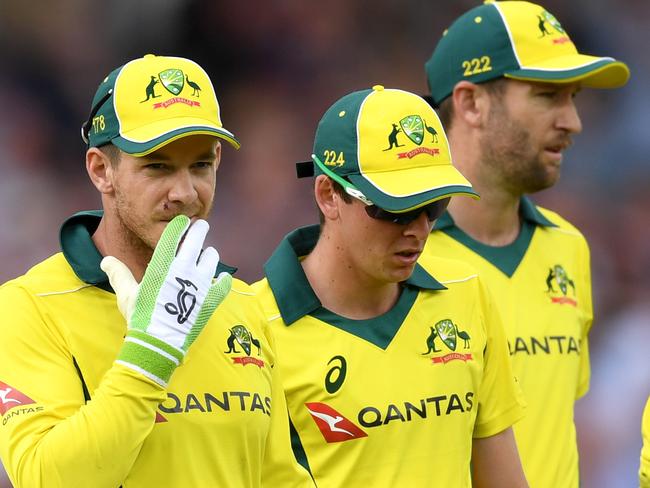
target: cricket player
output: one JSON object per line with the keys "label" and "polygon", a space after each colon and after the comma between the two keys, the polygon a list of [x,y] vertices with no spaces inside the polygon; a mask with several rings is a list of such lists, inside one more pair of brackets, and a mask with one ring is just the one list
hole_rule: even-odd
{"label": "cricket player", "polygon": [[313,481],[291,453],[286,407],[277,374],[275,350],[262,313],[248,286],[231,278],[214,248],[204,246],[223,140],[239,148],[236,137],[223,127],[214,88],[206,72],[197,64],[185,58],[147,55],[113,70],[99,86],[82,133],[87,143],[86,171],[101,196],[103,211],[80,212],[63,223],[60,233],[61,251],[0,288],[0,416],[0,456],[15,487],[204,487],[313,486]]}
{"label": "cricket player", "polygon": [[[510,426],[523,416],[522,404],[509,361],[504,329],[475,269],[454,260],[433,259],[426,269],[416,264],[434,222],[452,199],[476,195],[470,184],[452,165],[447,141],[435,111],[420,97],[407,92],[378,86],[349,94],[332,105],[323,116],[316,132],[312,160],[300,173],[314,176],[314,194],[321,216],[321,225],[297,229],[285,238],[264,266],[265,278],[253,286],[262,302],[277,341],[279,366],[289,409],[295,453],[320,487],[471,486],[470,473],[475,486],[527,487]],[[426,127],[436,130],[438,137],[434,143]]]}
{"label": "cricket player", "polygon": [[525,196],[552,186],[559,179],[563,153],[583,127],[573,99],[582,87],[611,88],[625,85],[630,73],[625,64],[608,57],[597,57],[580,54],[558,20],[541,6],[523,1],[488,2],[463,14],[446,30],[425,66],[431,94],[446,129],[456,167],[472,182],[481,200],[453,199],[444,215],[437,221],[420,261],[424,266],[441,256],[462,260],[477,268],[491,290],[506,327],[513,367],[528,405],[525,418],[513,427],[527,479],[533,488],[579,487],[579,472],[574,419],[574,402],[588,391],[590,371],[587,335],[592,323],[592,305],[589,248],[581,232],[556,213],[536,206]]}

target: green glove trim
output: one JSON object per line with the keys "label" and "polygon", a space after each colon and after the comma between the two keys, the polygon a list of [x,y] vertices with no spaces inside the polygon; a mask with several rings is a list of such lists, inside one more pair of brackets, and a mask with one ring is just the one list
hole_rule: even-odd
{"label": "green glove trim", "polygon": [[128,335],[119,354],[116,362],[121,363],[144,374],[146,376],[162,386],[166,387],[172,375],[179,363],[175,361],[172,357],[166,354],[162,354],[159,349],[152,349],[146,342],[141,342],[137,339],[129,340]]}
{"label": "green glove trim", "polygon": [[142,281],[138,284],[127,266],[115,257],[107,256],[102,261],[102,268],[107,274],[117,297],[119,309],[127,320],[127,334],[117,361],[141,373],[166,388],[174,370],[180,365],[191,344],[195,341],[220,303],[225,299],[231,288],[232,278],[228,273],[221,273],[215,281],[214,275],[219,263],[219,253],[212,247],[202,248],[210,225],[205,220],[199,219],[191,226],[188,216],[179,215],[166,225],[144,274]]}
{"label": "green glove trim", "polygon": [[165,228],[142,279],[137,299],[138,303],[130,322],[129,327],[145,331],[150,324],[157,298],[167,276],[167,271],[175,257],[181,239],[190,223],[190,218],[184,215],[178,215]]}
{"label": "green glove trim", "polygon": [[155,348],[159,349],[170,356],[176,359],[179,364],[182,362],[185,353],[158,338],[146,333],[133,329],[128,331],[126,337],[135,338],[147,343]]}
{"label": "green glove trim", "polygon": [[188,334],[182,348],[186,351],[197,337],[218,306],[228,294],[231,288],[232,282],[232,277],[229,273],[222,272],[211,286],[208,292],[201,308],[199,312],[195,323]]}

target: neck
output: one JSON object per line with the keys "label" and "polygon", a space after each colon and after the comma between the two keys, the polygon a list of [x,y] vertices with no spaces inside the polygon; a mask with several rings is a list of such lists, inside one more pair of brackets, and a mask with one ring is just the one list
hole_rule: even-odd
{"label": "neck", "polygon": [[[126,265],[139,283],[142,280],[146,267],[150,260],[153,253],[151,249],[143,245],[140,240],[127,238],[128,231],[118,222],[114,219],[107,218],[105,213],[92,237],[93,242],[102,256],[114,256]],[[137,240],[140,245],[134,243]]]}
{"label": "neck", "polygon": [[337,245],[333,239],[325,235],[325,229],[315,248],[301,263],[306,276],[312,288],[323,306],[329,310],[344,317],[357,320],[374,318],[388,312],[395,304],[399,298],[401,289],[399,283],[380,282],[357,268],[345,251],[344,246]]}
{"label": "neck", "polygon": [[448,210],[457,226],[472,238],[484,244],[494,246],[504,246],[510,244],[518,237],[521,226],[519,214],[519,206],[521,195],[510,193],[498,179],[498,175],[488,166],[482,164],[478,144],[453,142],[467,140],[457,134],[450,133],[449,138],[454,156],[454,164],[471,183],[476,192],[481,196],[479,200],[463,197],[455,197],[451,199]]}

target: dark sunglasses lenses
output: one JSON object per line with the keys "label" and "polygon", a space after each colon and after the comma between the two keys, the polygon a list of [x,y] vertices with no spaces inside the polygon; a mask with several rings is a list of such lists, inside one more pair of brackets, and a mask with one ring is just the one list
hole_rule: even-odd
{"label": "dark sunglasses lenses", "polygon": [[429,221],[432,222],[438,219],[444,212],[449,204],[450,198],[445,198],[408,212],[398,213],[389,212],[376,206],[377,205],[366,206],[365,209],[367,213],[371,218],[390,222],[402,225],[405,225],[410,223],[417,219],[423,212],[425,212]]}

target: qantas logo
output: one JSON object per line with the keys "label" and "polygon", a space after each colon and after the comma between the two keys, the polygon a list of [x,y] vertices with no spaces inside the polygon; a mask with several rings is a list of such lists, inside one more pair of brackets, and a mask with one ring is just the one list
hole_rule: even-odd
{"label": "qantas logo", "polygon": [[0,381],[0,415],[3,415],[13,408],[23,405],[27,405],[35,403],[32,399],[28,397],[19,391]]}
{"label": "qantas logo", "polygon": [[311,402],[305,404],[308,410],[325,439],[328,443],[341,442],[364,437],[368,435],[361,429],[334,409],[326,404],[318,402]]}

